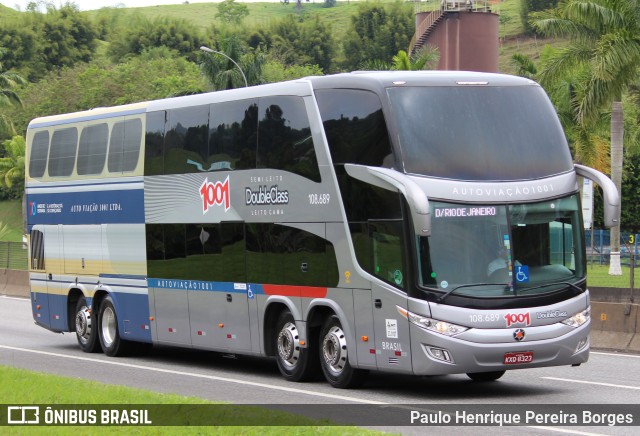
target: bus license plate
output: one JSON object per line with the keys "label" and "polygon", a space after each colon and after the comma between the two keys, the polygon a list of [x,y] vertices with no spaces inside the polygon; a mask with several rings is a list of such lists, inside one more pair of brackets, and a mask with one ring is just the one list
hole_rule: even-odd
{"label": "bus license plate", "polygon": [[518,364],[529,363],[533,361],[533,351],[525,351],[523,352],[511,352],[505,353],[503,363],[506,364]]}

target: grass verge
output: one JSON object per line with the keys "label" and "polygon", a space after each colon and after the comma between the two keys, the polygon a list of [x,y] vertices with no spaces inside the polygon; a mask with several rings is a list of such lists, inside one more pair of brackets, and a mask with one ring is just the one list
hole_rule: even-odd
{"label": "grass verge", "polygon": [[[170,394],[163,394],[121,386],[114,386],[86,380],[63,377],[4,366],[0,366],[0,396],[3,404],[14,405],[38,404],[42,405],[81,404],[85,405],[128,404],[146,405],[159,404],[193,405],[198,404],[218,404],[201,399]],[[124,426],[82,427],[81,434],[101,435],[124,434],[164,435],[198,435],[205,434],[228,435],[280,435],[284,434],[307,435],[339,434],[344,435],[372,435],[380,433],[354,427],[342,426],[325,426],[327,421],[314,420],[287,413],[254,406],[233,407],[234,418],[247,423],[270,422],[270,426],[212,426],[130,427]],[[37,434],[74,435],[78,433],[79,427],[63,426],[47,427],[2,427],[2,434]],[[207,420],[223,422],[228,416],[207,415]],[[228,414],[229,409],[221,408],[220,413]],[[212,413],[217,413],[215,407]],[[290,424],[297,423],[296,427]]]}
{"label": "grass verge", "polygon": [[[594,264],[587,263],[587,283],[589,287],[630,288],[630,267],[623,265],[622,268],[622,276],[612,276],[608,274],[609,269],[609,265],[600,265],[594,262]],[[640,287],[640,266],[637,266],[634,271],[634,287],[636,288]]]}
{"label": "grass verge", "polygon": [[2,237],[2,241],[15,242],[22,242],[22,205],[21,200],[4,200],[0,202],[0,223],[7,225],[9,230],[7,234]]}

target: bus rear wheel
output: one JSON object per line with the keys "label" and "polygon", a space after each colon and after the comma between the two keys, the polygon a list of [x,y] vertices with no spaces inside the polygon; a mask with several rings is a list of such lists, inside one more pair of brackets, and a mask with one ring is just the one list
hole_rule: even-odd
{"label": "bus rear wheel", "polygon": [[278,367],[280,372],[287,380],[297,382],[306,381],[312,378],[317,371],[317,365],[318,359],[315,353],[316,349],[311,342],[306,348],[301,345],[299,332],[296,326],[294,318],[290,311],[286,310],[280,314],[277,322],[275,332],[274,345]]}
{"label": "bus rear wheel", "polygon": [[333,315],[326,320],[321,330],[320,339],[320,362],[323,374],[328,383],[333,387],[345,389],[358,387],[363,383],[367,375],[367,371],[353,368],[350,364],[348,358],[348,346],[346,340],[346,335],[342,329],[341,324],[337,316]]}
{"label": "bus rear wheel", "polygon": [[100,305],[98,321],[99,327],[99,332],[100,344],[104,353],[108,356],[115,357],[127,355],[130,351],[131,343],[121,339],[118,328],[118,322],[115,308],[111,296],[106,296],[102,301]]}
{"label": "bus rear wheel", "polygon": [[497,380],[503,376],[506,371],[501,371],[486,372],[476,373],[468,373],[467,376],[474,381],[479,382],[488,382]]}
{"label": "bus rear wheel", "polygon": [[83,351],[87,353],[92,353],[100,351],[100,344],[98,340],[97,322],[94,322],[93,312],[88,307],[85,297],[81,296],[77,302],[75,312],[75,329],[78,343]]}

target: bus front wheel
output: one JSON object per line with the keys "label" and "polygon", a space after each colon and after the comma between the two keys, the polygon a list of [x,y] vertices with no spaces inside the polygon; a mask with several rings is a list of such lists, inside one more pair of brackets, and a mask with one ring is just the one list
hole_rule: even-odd
{"label": "bus front wheel", "polygon": [[87,353],[93,353],[100,350],[100,344],[97,339],[98,335],[97,322],[94,322],[95,319],[92,312],[88,307],[85,297],[83,296],[77,301],[75,313],[75,329],[78,342],[82,350]]}
{"label": "bus front wheel", "polygon": [[470,373],[466,374],[471,380],[478,382],[488,382],[497,380],[504,375],[506,371],[494,371],[492,372]]}
{"label": "bus front wheel", "polygon": [[98,321],[99,329],[100,344],[104,353],[108,356],[114,357],[127,355],[129,351],[130,343],[121,339],[118,328],[118,322],[115,308],[111,296],[106,296],[100,305]]}
{"label": "bus front wheel", "polygon": [[325,377],[329,384],[336,388],[341,388],[345,389],[358,387],[365,381],[367,371],[353,368],[350,364],[348,358],[348,348],[344,331],[342,329],[341,324],[337,316],[333,315],[326,320],[321,330],[320,339],[320,359],[321,367]]}
{"label": "bus front wheel", "polygon": [[317,355],[313,355],[316,348],[310,344],[306,347],[301,346],[299,333],[293,315],[287,309],[280,314],[276,325],[275,346],[277,364],[280,372],[287,380],[297,382],[309,380],[318,369],[313,365],[318,362]]}

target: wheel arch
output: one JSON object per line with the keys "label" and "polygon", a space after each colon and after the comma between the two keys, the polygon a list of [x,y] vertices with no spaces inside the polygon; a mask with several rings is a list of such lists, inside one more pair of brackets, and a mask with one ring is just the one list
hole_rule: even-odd
{"label": "wheel arch", "polygon": [[268,356],[275,356],[276,351],[272,339],[275,334],[276,324],[280,315],[283,311],[288,310],[296,321],[301,320],[301,313],[293,302],[289,299],[275,297],[277,298],[270,298],[265,305],[264,316],[262,323],[263,329],[262,342],[264,354]]}
{"label": "wheel arch", "polygon": [[66,331],[72,332],[76,329],[75,325],[76,309],[77,303],[81,297],[86,297],[84,290],[79,287],[71,287],[67,295],[67,316],[68,330]]}

